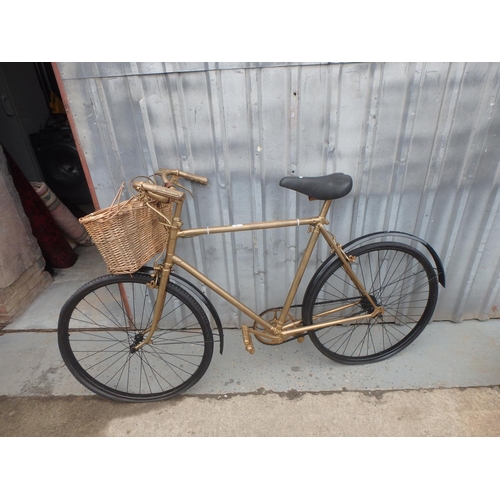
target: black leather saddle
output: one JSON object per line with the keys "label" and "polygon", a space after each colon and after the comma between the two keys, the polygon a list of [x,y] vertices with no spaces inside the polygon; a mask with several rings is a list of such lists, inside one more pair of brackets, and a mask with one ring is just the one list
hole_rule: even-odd
{"label": "black leather saddle", "polygon": [[346,196],[352,189],[352,180],[351,176],[341,173],[335,173],[324,176],[316,177],[301,177],[293,176],[281,178],[280,186],[293,190],[306,195],[313,199],[322,200],[331,200],[340,198]]}

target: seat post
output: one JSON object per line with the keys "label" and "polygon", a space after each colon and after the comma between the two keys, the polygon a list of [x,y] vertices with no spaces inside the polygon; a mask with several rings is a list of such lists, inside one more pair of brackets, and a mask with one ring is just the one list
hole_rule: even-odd
{"label": "seat post", "polygon": [[319,217],[324,217],[325,219],[331,206],[333,200],[325,200],[323,204],[320,212]]}

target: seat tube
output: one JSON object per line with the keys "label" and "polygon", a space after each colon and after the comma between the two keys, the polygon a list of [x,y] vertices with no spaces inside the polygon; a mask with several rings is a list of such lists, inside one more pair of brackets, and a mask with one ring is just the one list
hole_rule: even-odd
{"label": "seat tube", "polygon": [[323,221],[310,226],[312,233],[296,273],[277,323],[278,330],[282,328],[286,321],[287,316],[307,266],[323,226],[323,222],[326,222],[326,216],[333,200],[326,200],[323,204],[319,217],[323,219]]}

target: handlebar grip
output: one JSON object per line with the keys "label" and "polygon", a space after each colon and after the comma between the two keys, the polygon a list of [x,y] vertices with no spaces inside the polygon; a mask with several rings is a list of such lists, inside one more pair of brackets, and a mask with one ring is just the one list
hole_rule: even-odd
{"label": "handlebar grip", "polygon": [[205,177],[177,170],[164,169],[160,169],[157,173],[161,175],[165,182],[169,180],[165,177],[168,175],[174,175],[185,178],[192,181],[205,185],[208,183],[208,179]]}
{"label": "handlebar grip", "polygon": [[208,184],[208,180],[206,177],[193,174],[185,173],[184,177],[188,179],[199,183],[203,185],[204,185]]}
{"label": "handlebar grip", "polygon": [[150,183],[143,181],[133,181],[132,184],[133,188],[139,191],[142,189],[150,194],[152,198],[163,203],[167,203],[171,200],[176,201],[183,201],[185,197],[185,194],[169,186],[169,188]]}

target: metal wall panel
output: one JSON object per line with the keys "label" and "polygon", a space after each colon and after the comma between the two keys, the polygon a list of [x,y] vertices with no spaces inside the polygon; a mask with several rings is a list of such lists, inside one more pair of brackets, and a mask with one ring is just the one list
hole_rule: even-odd
{"label": "metal wall panel", "polygon": [[[284,175],[320,175],[338,171],[350,174],[355,181],[352,194],[334,202],[330,215],[331,229],[342,243],[365,233],[389,229],[410,232],[430,242],[442,257],[447,273],[447,286],[441,293],[435,318],[454,321],[500,317],[499,202],[500,116],[497,104],[500,72],[499,63],[376,63],[354,64],[311,63],[58,63],[82,145],[101,206],[109,205],[122,181],[151,173],[158,167],[178,168],[209,177],[209,187],[192,185],[195,202],[188,197],[185,226],[205,226],[316,215],[320,204],[277,185]],[[222,235],[209,235],[180,242],[179,253],[235,296],[257,310],[281,305],[308,237],[305,227]],[[227,327],[239,325],[239,313],[210,293]],[[308,270],[305,281],[328,253],[321,244]]]}

